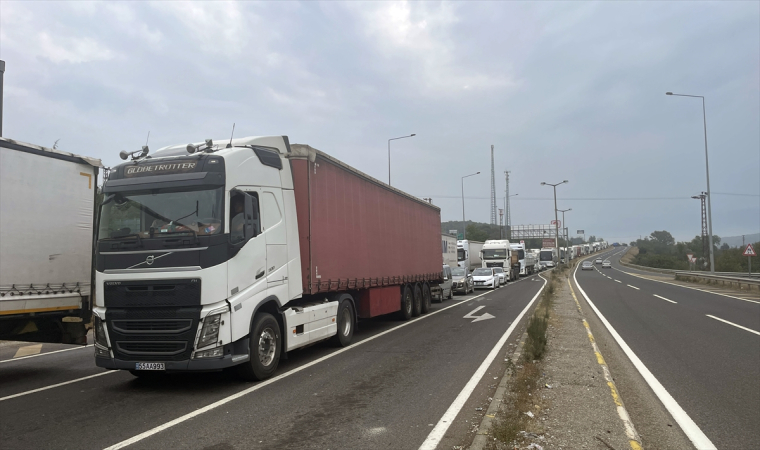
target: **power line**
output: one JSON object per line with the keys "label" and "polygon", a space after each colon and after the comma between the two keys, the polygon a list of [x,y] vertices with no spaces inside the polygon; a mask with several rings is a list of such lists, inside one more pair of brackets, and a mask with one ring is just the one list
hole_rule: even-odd
{"label": "power line", "polygon": [[[611,198],[594,198],[590,197],[586,198],[558,197],[558,200],[597,201],[622,201],[629,200],[633,201],[648,200],[687,200],[692,197],[633,197]],[[547,198],[537,197],[516,197],[512,200],[526,201],[525,200],[553,200],[553,198],[545,197]],[[440,199],[461,199],[461,196],[432,195],[427,197],[430,197]],[[465,199],[478,200],[489,200],[491,197],[465,197]]]}
{"label": "power line", "polygon": [[760,194],[756,194],[736,193],[732,193],[714,192],[710,193],[713,194],[720,195],[739,196],[759,197],[760,197]]}

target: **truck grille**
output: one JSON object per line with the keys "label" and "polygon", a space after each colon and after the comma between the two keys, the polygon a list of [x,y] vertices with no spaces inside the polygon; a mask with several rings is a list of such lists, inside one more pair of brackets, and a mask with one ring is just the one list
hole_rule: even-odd
{"label": "truck grille", "polygon": [[486,267],[490,268],[493,267],[503,267],[503,263],[501,262],[492,262],[494,263],[489,262],[487,264],[486,262]]}
{"label": "truck grille", "polygon": [[192,319],[155,319],[153,320],[115,320],[112,325],[114,330],[126,334],[142,333],[161,334],[181,333],[190,329],[193,323]]}
{"label": "truck grille", "polygon": [[174,356],[183,353],[187,347],[187,342],[175,341],[135,341],[131,342],[116,342],[116,346],[120,353],[137,356]]}

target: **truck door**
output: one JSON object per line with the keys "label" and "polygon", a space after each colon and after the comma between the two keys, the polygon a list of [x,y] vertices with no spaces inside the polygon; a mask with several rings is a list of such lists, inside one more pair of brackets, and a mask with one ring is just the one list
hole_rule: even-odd
{"label": "truck door", "polygon": [[[244,317],[251,317],[256,305],[266,294],[266,270],[267,266],[265,237],[261,233],[261,219],[258,193],[251,189],[250,191],[238,190],[231,190],[230,197],[228,219],[229,247],[231,252],[237,252],[227,261],[228,275],[227,285],[230,304],[236,316]],[[250,320],[232,320],[232,327],[233,341],[249,333]],[[240,200],[244,204],[244,215],[241,219],[233,209]]]}

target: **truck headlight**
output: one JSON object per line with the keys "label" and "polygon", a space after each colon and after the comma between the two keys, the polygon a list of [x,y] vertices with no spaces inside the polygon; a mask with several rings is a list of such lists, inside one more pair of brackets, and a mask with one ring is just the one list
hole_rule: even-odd
{"label": "truck headlight", "polygon": [[94,315],[94,335],[95,343],[104,348],[108,349],[108,344],[105,331],[105,326],[103,322],[98,315]]}
{"label": "truck headlight", "polygon": [[205,319],[204,319],[200,337],[199,338],[197,348],[202,348],[215,343],[218,339],[219,332],[221,321],[221,314],[208,315]]}

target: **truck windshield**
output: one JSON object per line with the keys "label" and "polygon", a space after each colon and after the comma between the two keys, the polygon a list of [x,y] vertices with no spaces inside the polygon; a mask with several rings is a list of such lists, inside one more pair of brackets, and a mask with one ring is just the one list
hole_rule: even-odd
{"label": "truck windshield", "polygon": [[466,259],[465,256],[465,250],[460,248],[457,251],[458,262],[459,261],[463,261]]}
{"label": "truck windshield", "polygon": [[542,250],[540,253],[540,261],[553,261],[553,254],[551,250]]}
{"label": "truck windshield", "polygon": [[98,239],[116,239],[130,237],[146,238],[159,237],[163,234],[181,234],[210,235],[222,233],[222,219],[223,187],[210,189],[179,190],[175,189],[155,189],[148,191],[125,192],[107,195],[100,209],[100,223]]}
{"label": "truck windshield", "polygon": [[483,249],[483,259],[506,259],[507,255],[507,249]]}
{"label": "truck windshield", "polygon": [[525,258],[525,251],[523,249],[519,249],[518,252],[518,259],[520,260],[524,260]]}

